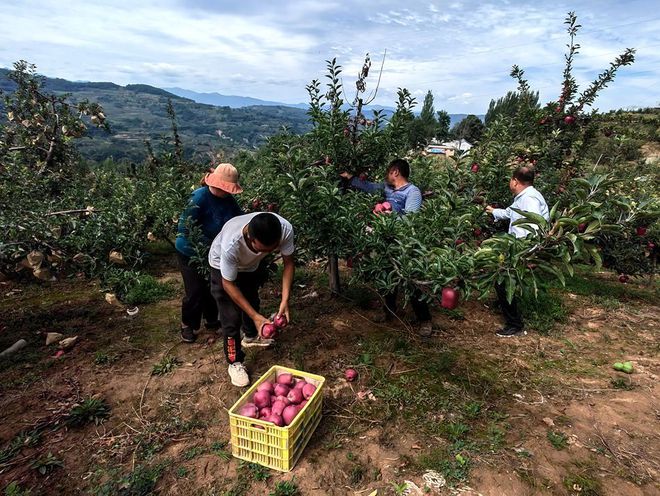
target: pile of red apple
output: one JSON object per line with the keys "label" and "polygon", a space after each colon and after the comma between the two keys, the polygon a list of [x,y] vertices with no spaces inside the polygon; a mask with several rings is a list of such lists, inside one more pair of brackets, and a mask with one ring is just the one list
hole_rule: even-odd
{"label": "pile of red apple", "polygon": [[392,212],[392,207],[390,202],[384,201],[386,202],[378,203],[376,204],[372,212],[375,214],[390,213]]}
{"label": "pile of red apple", "polygon": [[239,415],[272,423],[277,426],[281,427],[290,425],[316,391],[316,386],[302,378],[296,380],[291,373],[281,373],[274,382],[267,380],[260,384],[252,398],[239,409]]}
{"label": "pile of red apple", "polygon": [[287,326],[288,322],[285,315],[276,315],[273,319],[273,323],[269,323],[267,322],[262,326],[261,333],[262,336],[267,339],[273,339],[277,337],[281,332],[281,330]]}

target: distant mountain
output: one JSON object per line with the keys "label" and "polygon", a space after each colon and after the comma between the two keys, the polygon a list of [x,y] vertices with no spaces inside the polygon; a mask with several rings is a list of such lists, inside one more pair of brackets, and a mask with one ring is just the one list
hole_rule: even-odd
{"label": "distant mountain", "polygon": [[[302,109],[306,110],[310,105],[306,103],[291,104],[248,97],[231,95],[224,95],[216,92],[206,93],[201,93],[177,87],[169,87],[162,90],[179,96],[190,99],[198,103],[202,103],[217,106],[224,106],[232,108],[242,108],[248,106],[258,105],[263,106],[281,106]],[[393,114],[396,109],[394,107],[373,105],[364,107],[364,113],[368,115],[372,111],[377,109],[382,111],[383,116],[388,117]],[[466,117],[469,114],[450,114],[451,124],[452,127]],[[422,110],[419,104],[414,113],[417,114]],[[477,115],[483,121],[485,115]],[[351,107],[347,104],[343,106],[347,109]]]}
{"label": "distant mountain", "polygon": [[[171,100],[177,117],[177,126],[184,145],[184,150],[189,156],[206,157],[209,151],[222,150],[228,154],[242,148],[256,148],[263,144],[267,138],[282,130],[284,126],[293,133],[301,134],[311,130],[306,104],[291,105],[241,96],[227,96],[216,93],[199,93],[179,88],[164,89],[142,84],[119,85],[111,82],[75,82],[57,78],[44,78],[46,91],[56,93],[70,93],[72,103],[85,99],[102,104],[112,130],[110,134],[93,127],[89,127],[89,137],[77,141],[84,158],[98,162],[109,158],[140,162],[146,157],[145,141],[151,141],[156,151],[171,140],[171,123],[166,111],[168,100]],[[11,94],[15,85],[7,77],[9,70],[0,68],[0,91]],[[373,106],[365,108],[365,115],[377,108],[382,110],[382,114],[386,119],[395,111],[392,107]],[[452,126],[464,118],[466,114],[450,114]],[[4,104],[0,98],[0,112]]]}
{"label": "distant mountain", "polygon": [[[140,162],[146,157],[145,141],[150,140],[156,150],[171,140],[171,123],[166,111],[170,99],[177,117],[177,126],[187,155],[200,157],[206,162],[208,152],[220,150],[231,153],[239,149],[258,147],[265,142],[266,138],[280,132],[285,125],[292,133],[302,134],[310,130],[311,126],[306,110],[283,106],[247,106],[239,108],[202,104],[149,85],[137,84],[122,86],[107,82],[74,82],[56,78],[45,78],[45,90],[54,93],[70,93],[72,103],[85,99],[102,104],[112,130],[111,135],[94,127],[89,127],[89,137],[78,140],[78,146],[85,158],[98,162],[109,158]],[[8,70],[0,68],[0,90],[6,93],[14,92],[14,83],[7,79]],[[0,111],[3,106],[0,98]]]}
{"label": "distant mountain", "polygon": [[224,95],[216,92],[208,93],[201,93],[176,87],[162,89],[176,95],[190,99],[198,103],[202,103],[217,106],[224,106],[232,108],[240,108],[248,106],[282,106],[303,109],[307,109],[308,104],[304,103],[294,104],[288,104],[279,102],[263,100],[255,98],[249,97],[230,95]]}

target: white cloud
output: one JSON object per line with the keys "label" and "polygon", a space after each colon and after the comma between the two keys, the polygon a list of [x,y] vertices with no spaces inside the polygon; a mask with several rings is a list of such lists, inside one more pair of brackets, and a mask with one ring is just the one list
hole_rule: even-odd
{"label": "white cloud", "polygon": [[198,0],[159,0],[99,2],[69,1],[10,0],[3,2],[3,29],[0,35],[0,67],[22,58],[34,62],[45,75],[76,80],[110,80],[120,84],[137,83],[167,86],[176,80],[176,85],[193,90],[237,94],[293,103],[307,100],[305,85],[313,79],[324,79],[326,60],[336,56],[342,66],[349,99],[353,97],[353,82],[368,51],[373,62],[368,88],[374,89],[383,51],[388,50],[377,103],[394,106],[397,87],[406,87],[421,100],[429,89],[435,94],[435,106],[453,112],[484,113],[489,101],[517,87],[508,75],[513,63],[523,67],[532,87],[540,90],[542,99],[555,99],[561,86],[565,42],[564,11],[575,9],[583,26],[577,39],[582,47],[574,65],[579,83],[587,85],[626,47],[640,47],[635,65],[622,69],[617,80],[605,90],[595,104],[602,109],[639,104],[656,104],[660,99],[660,89],[652,83],[660,77],[660,21],[648,16],[655,9],[652,0],[632,0],[628,2],[581,1],[564,7],[526,0],[485,3],[475,0],[450,3],[388,0],[362,2],[301,0],[282,2]]}

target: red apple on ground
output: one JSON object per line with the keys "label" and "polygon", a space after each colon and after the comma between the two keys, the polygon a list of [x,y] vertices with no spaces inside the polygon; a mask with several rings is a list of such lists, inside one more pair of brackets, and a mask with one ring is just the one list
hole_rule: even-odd
{"label": "red apple on ground", "polygon": [[459,296],[457,291],[453,288],[449,287],[445,287],[442,291],[441,298],[441,306],[446,309],[453,310],[458,306]]}
{"label": "red apple on ground", "polygon": [[350,368],[345,370],[345,377],[348,382],[353,382],[358,376],[358,372],[354,369]]}

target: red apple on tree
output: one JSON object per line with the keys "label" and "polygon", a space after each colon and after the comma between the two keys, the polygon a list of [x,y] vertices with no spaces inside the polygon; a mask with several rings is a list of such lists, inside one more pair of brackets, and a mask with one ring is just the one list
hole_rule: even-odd
{"label": "red apple on tree", "polygon": [[478,163],[474,163],[471,165],[471,169],[470,169],[472,173],[478,173],[479,169],[479,165]]}
{"label": "red apple on tree", "polygon": [[359,175],[359,179],[362,181],[366,181],[368,177],[368,175],[364,172]]}
{"label": "red apple on tree", "polygon": [[626,283],[629,281],[629,277],[627,275],[623,274],[621,274],[618,279],[619,281],[620,282],[625,284]]}
{"label": "red apple on tree", "polygon": [[647,231],[647,228],[644,226],[640,226],[636,228],[636,234],[639,236],[645,236]]}
{"label": "red apple on tree", "polygon": [[453,288],[449,287],[445,287],[442,291],[441,296],[441,306],[446,309],[453,310],[458,306],[459,296],[457,291]]}
{"label": "red apple on tree", "polygon": [[580,233],[584,233],[587,227],[587,223],[580,223],[578,226],[578,232]]}
{"label": "red apple on tree", "polygon": [[574,123],[575,121],[575,117],[574,117],[570,115],[564,117],[564,123],[568,125],[570,125]]}
{"label": "red apple on tree", "polygon": [[259,210],[257,209],[261,208],[261,201],[258,199],[253,199],[252,202],[252,208],[255,210]]}
{"label": "red apple on tree", "polygon": [[473,233],[476,238],[477,237],[481,236],[482,232],[482,230],[478,227],[473,230]]}

